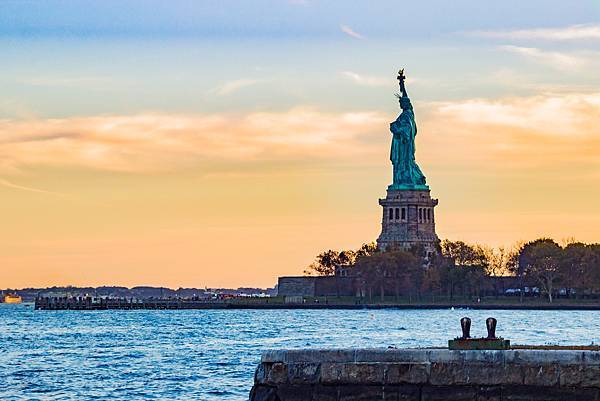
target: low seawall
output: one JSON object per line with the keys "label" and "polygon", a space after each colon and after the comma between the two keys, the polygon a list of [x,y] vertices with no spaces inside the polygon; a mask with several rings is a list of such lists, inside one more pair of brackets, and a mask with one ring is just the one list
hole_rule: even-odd
{"label": "low seawall", "polygon": [[35,301],[35,310],[95,310],[118,309],[301,309],[320,310],[329,309],[333,310],[390,309],[422,309],[426,310],[458,308],[467,309],[479,309],[496,310],[500,309],[519,310],[600,310],[600,304],[481,304],[477,303],[473,304],[452,303],[448,304],[366,304],[362,303],[348,304],[340,304],[333,302],[282,303],[281,300],[265,298],[258,300],[242,300],[232,301],[222,300],[214,301],[181,299],[177,298],[171,299],[165,299],[151,298],[138,300],[129,298],[103,298],[81,297],[37,297]]}
{"label": "low seawall", "polygon": [[453,351],[445,349],[342,349],[338,350],[297,350],[265,352],[255,374],[255,382],[250,394],[250,401],[374,401],[378,400],[433,401],[600,401],[600,351],[562,350]]}

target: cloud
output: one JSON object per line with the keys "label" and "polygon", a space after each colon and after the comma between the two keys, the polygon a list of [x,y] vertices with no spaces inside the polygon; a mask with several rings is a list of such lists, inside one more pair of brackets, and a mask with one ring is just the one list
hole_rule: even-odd
{"label": "cloud", "polygon": [[524,47],[509,45],[499,47],[502,49],[502,50],[521,55],[534,60],[561,70],[571,70],[581,68],[586,62],[585,58],[568,54],[557,52],[544,51],[540,49],[531,47]]}
{"label": "cloud", "polygon": [[227,82],[222,85],[211,90],[210,92],[220,96],[229,95],[243,88],[255,85],[261,82],[261,80],[251,79],[238,79],[240,80],[235,80]]}
{"label": "cloud", "polygon": [[260,112],[241,115],[220,114],[208,115],[156,114],[150,113],[127,116],[100,116],[24,121],[0,120],[0,171],[11,172],[27,166],[46,165],[70,166],[119,171],[165,171],[192,166],[196,168],[212,163],[232,163],[277,160],[337,160],[355,155],[368,155],[374,148],[369,140],[365,145],[365,138],[381,136],[381,127],[385,127],[389,118],[376,112],[326,113],[308,108],[296,108],[285,112]]}
{"label": "cloud", "polygon": [[[0,119],[0,173],[11,176],[30,167],[59,166],[71,169],[93,169],[142,173],[191,169],[209,174],[224,172],[237,173],[247,171],[249,166],[275,162],[282,166],[346,165],[381,166],[386,164],[390,137],[388,125],[393,116],[375,111],[339,113],[326,112],[311,108],[296,108],[283,112],[254,112],[243,114],[171,114],[149,113],[130,115],[80,117],[18,121]],[[565,179],[573,174],[600,174],[600,124],[600,92],[563,94],[545,93],[533,96],[496,99],[474,99],[446,102],[416,102],[415,107],[419,129],[417,157],[431,176],[465,168],[464,174],[480,174],[486,171],[503,171],[505,166],[545,165],[548,170],[564,169],[557,175]],[[577,171],[574,166],[583,164],[587,167]]]}
{"label": "cloud", "polygon": [[600,121],[600,92],[590,94],[570,94],[566,95],[548,94],[529,97],[511,98],[494,101],[483,99],[475,99],[437,105],[437,111],[442,115],[451,116],[467,124],[482,124],[524,129],[545,136],[564,136],[577,137],[593,135],[600,136],[600,127],[596,127],[593,121]]}
{"label": "cloud", "polygon": [[491,38],[514,39],[537,39],[563,41],[574,40],[600,40],[600,25],[586,24],[557,28],[550,28],[530,29],[518,30],[496,31],[477,31],[469,33],[472,35]]}
{"label": "cloud", "polygon": [[355,83],[359,85],[368,86],[385,86],[390,85],[390,80],[385,78],[359,74],[351,71],[343,71],[339,73],[346,78],[351,80]]}
{"label": "cloud", "polygon": [[362,34],[358,33],[348,26],[346,25],[340,25],[340,30],[349,36],[350,36],[357,39],[364,39],[364,37]]}
{"label": "cloud", "polygon": [[597,156],[600,151],[600,108],[600,93],[542,94],[536,96],[508,98],[495,100],[481,99],[426,104],[420,107],[428,109],[427,116],[419,127],[420,134],[427,133],[419,140],[424,141],[426,162],[444,174],[454,170],[473,181],[478,176],[496,177],[500,174],[512,175],[515,180],[527,179],[532,183],[545,180],[560,182],[566,184],[579,182],[584,177],[600,179],[600,160]]}
{"label": "cloud", "polygon": [[64,196],[64,194],[62,194],[55,192],[40,189],[21,185],[15,184],[5,179],[0,178],[0,185],[13,189],[15,189],[23,191],[31,192],[43,194],[47,194],[60,196]]}

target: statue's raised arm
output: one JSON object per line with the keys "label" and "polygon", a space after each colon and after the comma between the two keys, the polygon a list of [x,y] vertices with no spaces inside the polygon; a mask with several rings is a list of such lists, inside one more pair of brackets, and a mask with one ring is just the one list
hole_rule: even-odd
{"label": "statue's raised arm", "polygon": [[404,74],[404,69],[400,69],[398,72],[398,74],[397,78],[399,81],[400,89],[402,98],[403,97],[408,97],[405,86],[405,82],[404,84],[406,78]]}

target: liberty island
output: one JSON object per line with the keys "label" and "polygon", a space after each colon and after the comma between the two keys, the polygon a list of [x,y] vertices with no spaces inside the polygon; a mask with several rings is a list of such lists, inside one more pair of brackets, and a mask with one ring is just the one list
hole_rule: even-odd
{"label": "liberty island", "polygon": [[[366,243],[357,251],[325,251],[319,255],[303,276],[279,276],[277,288],[247,292],[234,290],[216,293],[190,288],[171,289],[138,287],[130,289],[115,287],[22,290],[17,294],[35,302],[35,309],[58,310],[66,309],[85,310],[120,309],[293,309],[362,308],[368,303],[370,308],[436,308],[465,307],[481,309],[499,308],[512,309],[528,308],[537,309],[600,309],[598,302],[584,303],[568,295],[558,304],[552,304],[552,292],[567,293],[568,288],[544,289],[549,296],[549,304],[539,301],[540,290],[537,286],[548,285],[536,270],[536,247],[541,246],[564,264],[576,265],[582,253],[587,258],[595,258],[595,247],[582,244],[562,248],[544,239],[534,241],[510,255],[504,254],[499,270],[490,270],[492,259],[501,255],[488,253],[484,248],[457,241],[440,242],[435,229],[435,208],[439,201],[431,197],[426,178],[416,160],[416,137],[418,131],[414,108],[406,88],[404,70],[399,70],[398,77],[400,91],[397,95],[401,112],[390,124],[391,142],[389,156],[392,166],[392,178],[385,198],[378,200],[382,208],[381,231],[375,243]],[[376,291],[380,301],[374,301],[373,296]],[[590,291],[594,291],[594,284],[587,284]],[[525,297],[532,301],[524,305]],[[518,303],[512,302],[519,296]],[[479,300],[492,296],[483,302]]]}

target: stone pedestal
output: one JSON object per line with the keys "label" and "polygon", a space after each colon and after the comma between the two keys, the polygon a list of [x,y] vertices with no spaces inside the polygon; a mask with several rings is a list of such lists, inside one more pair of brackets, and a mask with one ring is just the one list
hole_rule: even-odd
{"label": "stone pedestal", "polygon": [[383,250],[395,245],[404,249],[409,249],[413,246],[420,245],[430,254],[436,251],[439,239],[435,231],[435,216],[434,209],[439,200],[431,198],[429,189],[394,189],[389,187],[386,198],[380,199],[379,204],[383,207],[382,231],[377,240],[378,247]]}

